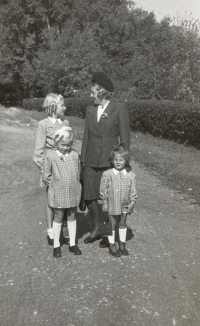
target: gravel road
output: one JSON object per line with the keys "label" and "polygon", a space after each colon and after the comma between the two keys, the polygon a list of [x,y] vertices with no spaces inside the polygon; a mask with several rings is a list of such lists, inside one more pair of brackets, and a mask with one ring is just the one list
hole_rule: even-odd
{"label": "gravel road", "polygon": [[[107,249],[100,249],[98,241],[93,244],[85,245],[83,241],[91,229],[91,219],[88,213],[77,212],[79,246],[83,253],[82,257],[70,254],[66,245],[62,247],[62,258],[56,260],[52,255],[52,247],[48,246],[46,239],[46,224],[44,216],[45,192],[39,186],[39,172],[32,160],[35,136],[35,129],[9,125],[0,125],[0,145],[0,192],[1,196],[0,207],[1,214],[0,223],[1,251],[0,290],[0,326],[48,326],[131,326],[196,326],[200,325],[200,226],[200,208],[193,199],[174,190],[161,183],[157,177],[132,161],[132,165],[137,177],[138,200],[134,212],[129,218],[127,247],[130,253],[128,257],[115,258],[109,255]],[[75,147],[79,150],[81,145],[80,141],[76,141]]]}

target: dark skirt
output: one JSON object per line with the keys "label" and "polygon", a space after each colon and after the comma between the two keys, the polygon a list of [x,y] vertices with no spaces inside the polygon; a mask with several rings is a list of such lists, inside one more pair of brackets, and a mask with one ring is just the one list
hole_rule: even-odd
{"label": "dark skirt", "polygon": [[100,183],[103,172],[107,170],[109,168],[98,168],[88,167],[84,167],[83,179],[84,185],[84,200],[99,200],[100,198]]}

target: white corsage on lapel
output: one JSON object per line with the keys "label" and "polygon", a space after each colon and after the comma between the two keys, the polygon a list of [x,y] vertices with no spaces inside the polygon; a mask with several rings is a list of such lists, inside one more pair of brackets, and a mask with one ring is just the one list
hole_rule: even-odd
{"label": "white corsage on lapel", "polygon": [[101,116],[102,119],[108,118],[108,114],[105,112],[103,112],[103,114]]}

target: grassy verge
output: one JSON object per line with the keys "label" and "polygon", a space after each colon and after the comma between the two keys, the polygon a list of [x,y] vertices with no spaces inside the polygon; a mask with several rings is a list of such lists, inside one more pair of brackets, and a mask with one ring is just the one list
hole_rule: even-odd
{"label": "grassy verge", "polygon": [[[200,151],[194,148],[181,145],[174,142],[152,137],[151,135],[145,135],[141,133],[135,133],[131,132],[131,153],[134,161],[138,163],[143,167],[155,174],[166,184],[173,188],[190,195],[195,198],[196,202],[200,204],[200,171],[199,167],[200,157]],[[0,106],[0,122],[17,123],[21,125],[36,126],[38,121],[46,117],[43,112],[32,111],[28,111],[18,108],[12,107],[8,109]],[[70,116],[71,117],[67,117],[73,129],[74,133],[76,139],[82,139],[84,127],[84,120],[79,118]]]}
{"label": "grassy verge", "polygon": [[185,146],[174,142],[152,137],[151,135],[146,135],[139,133],[132,133],[131,140],[131,152],[134,160],[142,165],[155,174],[166,184],[173,188],[190,195],[195,198],[196,202],[200,204],[200,171],[199,167],[200,157],[200,151],[194,148]]}

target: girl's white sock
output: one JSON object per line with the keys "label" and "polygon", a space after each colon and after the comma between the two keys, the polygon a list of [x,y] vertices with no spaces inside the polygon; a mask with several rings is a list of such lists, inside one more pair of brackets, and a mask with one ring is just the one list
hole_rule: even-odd
{"label": "girl's white sock", "polygon": [[48,229],[47,230],[47,234],[52,241],[53,239],[53,230],[54,229],[50,228]]}
{"label": "girl's white sock", "polygon": [[115,231],[112,231],[112,236],[108,236],[108,240],[110,244],[115,244]]}
{"label": "girl's white sock", "polygon": [[127,228],[122,228],[124,229],[120,228],[119,229],[119,238],[121,242],[125,242],[126,240]]}
{"label": "girl's white sock", "polygon": [[75,244],[76,232],[76,220],[72,221],[67,221],[68,230],[69,234],[69,241],[70,247],[75,245],[76,243]]}
{"label": "girl's white sock", "polygon": [[62,223],[57,223],[53,221],[53,232],[54,244],[54,248],[60,247],[60,235]]}

